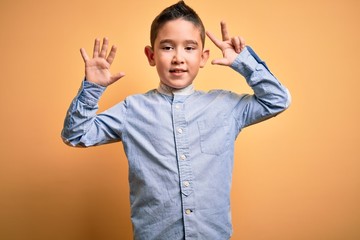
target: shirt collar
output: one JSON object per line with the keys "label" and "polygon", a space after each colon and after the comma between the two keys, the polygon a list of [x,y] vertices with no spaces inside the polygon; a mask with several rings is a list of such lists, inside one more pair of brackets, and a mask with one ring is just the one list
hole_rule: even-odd
{"label": "shirt collar", "polygon": [[168,86],[160,82],[158,87],[157,90],[159,92],[163,94],[171,96],[174,95],[190,95],[194,92],[194,88],[193,84],[191,84],[186,87],[180,89],[176,89]]}

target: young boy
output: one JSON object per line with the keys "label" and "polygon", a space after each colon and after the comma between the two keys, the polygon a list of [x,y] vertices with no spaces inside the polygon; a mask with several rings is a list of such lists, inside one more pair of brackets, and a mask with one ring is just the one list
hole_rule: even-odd
{"label": "young boy", "polygon": [[266,66],[249,47],[245,47],[244,40],[240,37],[229,37],[225,23],[221,23],[222,40],[218,40],[214,35],[208,32],[206,34],[223,53],[223,58],[211,61],[215,64],[229,66],[245,77],[255,95],[237,94],[229,91],[217,90],[206,92],[194,90],[192,82],[209,57],[209,50],[204,50],[205,32],[204,27],[198,15],[182,1],[163,10],[154,20],[151,27],[151,46],[145,47],[145,53],[150,65],[156,67],[160,80],[159,87],[144,94],[131,96],[103,113],[97,114],[99,98],[108,86],[124,76],[124,73],[111,74],[109,70],[115,56],[116,47],[112,47],[107,56],[108,40],[104,38],[102,48],[99,40],[95,40],[93,58],[89,58],[85,50],[80,50],[85,63],[85,79],[79,92],[69,108],[62,133],[63,141],[71,146],[90,146],[122,141],[129,165],[129,172],[131,215],[135,239],[164,239],[168,240],[183,239],[230,239],[232,231],[230,208],[230,191],[232,175],[234,150],[234,141],[241,130],[245,127],[274,116],[288,108],[290,98],[288,92],[270,72]]}

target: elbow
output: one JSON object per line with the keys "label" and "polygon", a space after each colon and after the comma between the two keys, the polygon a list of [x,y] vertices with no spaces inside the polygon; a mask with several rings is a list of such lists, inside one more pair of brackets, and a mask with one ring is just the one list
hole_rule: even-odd
{"label": "elbow", "polygon": [[75,144],[70,140],[67,138],[62,134],[61,133],[61,138],[63,143],[68,146],[71,147],[77,147],[76,144]]}
{"label": "elbow", "polygon": [[276,114],[275,112],[276,115],[286,110],[290,107],[292,100],[291,94],[287,88],[285,88],[283,94],[279,95],[278,102],[278,104],[276,104],[275,110]]}
{"label": "elbow", "polygon": [[275,116],[281,113],[289,108],[291,104],[291,96],[289,91],[285,88],[281,92],[273,96],[270,101],[267,101],[263,102],[264,107],[267,109],[267,114],[265,115]]}
{"label": "elbow", "polygon": [[76,139],[72,139],[66,135],[65,131],[63,130],[61,133],[61,138],[64,144],[70,147],[85,147],[80,141],[76,141]]}
{"label": "elbow", "polygon": [[72,142],[63,136],[61,136],[61,138],[64,144],[71,147],[77,147],[73,144],[72,143]]}
{"label": "elbow", "polygon": [[284,90],[283,102],[284,102],[283,106],[283,110],[281,111],[284,111],[290,107],[292,100],[291,94],[290,93],[288,89],[286,87]]}

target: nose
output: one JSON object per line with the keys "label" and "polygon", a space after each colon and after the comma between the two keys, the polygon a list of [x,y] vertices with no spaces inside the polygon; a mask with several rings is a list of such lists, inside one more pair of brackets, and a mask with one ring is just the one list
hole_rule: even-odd
{"label": "nose", "polygon": [[172,64],[182,64],[184,63],[184,59],[183,54],[181,50],[176,50],[175,52],[174,50],[174,55],[172,60]]}

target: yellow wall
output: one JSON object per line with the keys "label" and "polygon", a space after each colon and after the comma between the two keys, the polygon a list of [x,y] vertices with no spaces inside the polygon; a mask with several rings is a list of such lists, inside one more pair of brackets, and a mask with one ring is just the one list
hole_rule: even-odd
{"label": "yellow wall", "polygon": [[[157,86],[158,81],[155,69],[148,66],[142,48],[149,43],[149,27],[154,15],[175,1],[83,0],[58,0],[54,1],[28,0],[1,0],[0,5],[0,80],[1,87],[0,148],[0,240],[98,240],[131,239],[131,230],[127,175],[127,163],[120,143],[88,149],[69,148],[62,143],[60,136],[64,115],[82,80],[84,68],[78,48],[85,47],[90,53],[94,37],[109,36],[111,43],[118,45],[118,54],[112,69],[125,71],[127,76],[107,90],[100,104],[102,111],[130,94],[143,92]],[[274,119],[244,130],[237,141],[232,196],[234,240],[360,240],[360,133],[359,128],[360,104],[359,44],[360,2],[355,0],[317,0],[287,1],[283,0],[223,1],[187,0],[188,4],[195,8],[203,19],[207,28],[220,36],[219,20],[226,20],[231,34],[244,36],[247,41],[267,63],[280,80],[290,89],[293,99],[292,108]],[[242,79],[230,69],[207,64],[196,80],[197,89],[225,88],[239,92],[250,91]],[[213,58],[220,56],[220,52],[207,40]]]}

